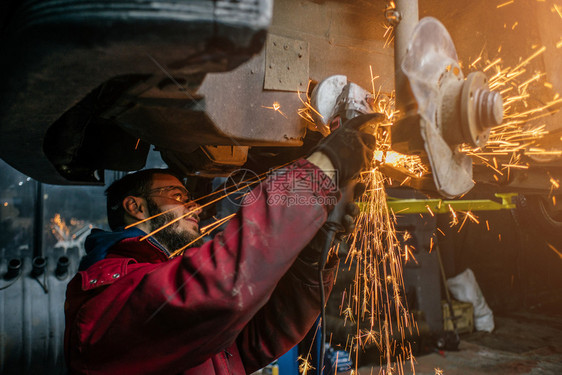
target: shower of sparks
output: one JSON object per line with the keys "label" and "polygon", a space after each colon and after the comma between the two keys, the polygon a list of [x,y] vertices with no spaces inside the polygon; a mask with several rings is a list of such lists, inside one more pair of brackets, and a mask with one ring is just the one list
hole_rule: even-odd
{"label": "shower of sparks", "polygon": [[[510,179],[512,169],[528,169],[530,165],[523,163],[523,155],[562,156],[562,149],[546,149],[540,145],[540,141],[549,133],[545,124],[541,123],[540,119],[551,114],[559,109],[562,105],[562,101],[557,93],[551,100],[540,106],[533,106],[529,100],[532,98],[530,91],[534,84],[552,88],[552,84],[544,81],[546,73],[526,70],[529,63],[545,52],[546,46],[541,46],[528,57],[524,59],[514,67],[501,67],[502,59],[497,57],[494,61],[483,63],[482,54],[469,65],[471,69],[488,71],[490,89],[500,92],[503,97],[504,105],[504,120],[502,124],[491,129],[488,142],[485,147],[474,149],[466,145],[461,147],[462,151],[472,156],[476,163],[480,163],[494,170],[493,178],[497,181]],[[502,158],[499,163],[497,157]]]}
{"label": "shower of sparks", "polygon": [[262,106],[262,108],[271,109],[279,113],[284,117],[288,119],[288,117],[282,112],[280,108],[281,108],[280,104],[278,102],[274,102],[271,107],[266,106]]}
{"label": "shower of sparks", "polygon": [[[394,108],[395,95],[385,93],[375,87],[375,81],[378,77],[373,76],[371,68],[372,95],[373,99],[371,103],[374,111],[385,115],[386,120],[380,123],[376,132],[377,148],[373,156],[371,168],[360,176],[367,192],[360,203],[365,207],[358,217],[355,231],[350,235],[348,243],[350,248],[345,264],[354,270],[355,278],[340,306],[340,314],[345,320],[356,324],[357,328],[355,335],[347,340],[346,349],[356,356],[355,365],[358,365],[359,352],[367,346],[379,348],[382,362],[386,362],[386,374],[403,373],[404,361],[408,360],[413,370],[414,360],[410,346],[405,345],[405,337],[417,331],[417,326],[407,308],[405,298],[402,270],[404,262],[417,263],[411,248],[407,246],[401,247],[394,227],[395,217],[386,204],[387,198],[384,186],[387,181],[379,169],[387,165],[402,170],[414,177],[420,177],[429,172],[419,157],[404,155],[391,151],[389,128],[397,114]],[[301,117],[313,118],[310,114],[312,107],[303,101],[304,108],[298,112]],[[303,373],[311,368],[307,359],[301,358],[300,368]],[[410,235],[406,231],[404,239]]]}
{"label": "shower of sparks", "polygon": [[376,92],[374,82],[377,78],[371,74],[371,78],[373,89],[373,111],[384,114],[386,120],[382,121],[379,128],[383,129],[378,136],[378,146],[375,152],[374,157],[376,164],[382,166],[387,165],[403,171],[412,177],[421,177],[427,174],[429,171],[426,165],[421,162],[421,157],[413,155],[405,155],[391,150],[391,143],[389,127],[391,126],[398,113],[395,109],[395,97],[394,92],[389,94],[381,92],[381,88]]}
{"label": "shower of sparks", "polygon": [[[368,346],[378,348],[384,368],[380,373],[386,374],[403,373],[404,362],[408,360],[415,374],[412,348],[405,345],[406,336],[414,334],[418,328],[406,305],[402,269],[405,262],[416,262],[411,246],[401,244],[405,243],[409,234],[405,233],[399,242],[394,226],[396,220],[395,213],[388,209],[384,185],[390,181],[384,177],[382,170],[385,165],[405,171],[407,176],[401,183],[427,175],[429,170],[419,157],[402,155],[391,150],[389,129],[397,114],[394,109],[395,94],[386,94],[376,90],[373,70],[370,66],[373,111],[385,114],[387,120],[380,124],[377,134],[378,146],[373,156],[373,164],[369,171],[363,173],[361,177],[367,188],[361,202],[363,209],[357,220],[356,228],[349,238],[350,249],[345,264],[355,272],[354,282],[344,294],[340,308],[341,315],[346,321],[355,323],[357,327],[355,334],[347,340],[346,349],[355,354],[356,366],[360,350]],[[545,74],[531,70],[527,65],[545,51],[546,47],[536,46],[535,51],[528,57],[523,59],[514,67],[502,67],[503,61],[501,57],[490,60],[483,58],[484,49],[469,65],[470,69],[487,71],[490,89],[500,92],[504,99],[504,123],[492,129],[488,143],[484,149],[474,149],[464,146],[460,149],[472,156],[474,160],[492,169],[496,180],[510,178],[510,170],[529,168],[523,161],[522,155],[547,155],[562,156],[562,150],[544,150],[538,141],[547,134],[546,125],[534,123],[562,106],[562,99],[557,95],[540,107],[533,107],[530,102],[532,85],[553,86],[545,80]],[[449,204],[450,226],[457,226],[460,232],[467,222],[481,223],[472,211],[455,211]],[[310,104],[301,99],[305,108],[298,114],[312,122]],[[387,25],[384,35],[386,48],[392,41],[393,27]],[[309,369],[308,361],[302,359],[301,370]],[[559,181],[551,180],[552,187],[558,189]],[[500,8],[515,2],[508,1],[496,6]],[[443,370],[435,367],[435,374],[443,374]],[[490,232],[490,224],[486,221],[486,228]],[[513,29],[519,25],[516,21],[511,27]],[[427,207],[429,214],[433,215],[431,208]],[[562,47],[562,39],[556,47]],[[430,247],[434,246],[432,237]],[[438,228],[442,236],[446,235]],[[555,251],[562,257],[562,253]]]}
{"label": "shower of sparks", "polygon": [[[345,264],[355,264],[355,278],[344,311],[351,311],[357,322],[357,331],[348,348],[357,357],[361,348],[374,345],[379,349],[382,362],[386,362],[386,374],[394,373],[393,360],[400,369],[405,358],[411,358],[412,354],[410,349],[404,345],[406,335],[413,333],[416,328],[412,315],[408,311],[404,297],[404,287],[402,275],[403,262],[416,261],[408,246],[402,250],[394,227],[394,218],[386,203],[386,194],[384,188],[385,179],[377,167],[378,161],[374,159],[372,168],[360,177],[367,187],[368,193],[362,199],[365,208],[358,217],[355,231],[350,236],[350,250]],[[405,238],[409,235],[404,233]]]}

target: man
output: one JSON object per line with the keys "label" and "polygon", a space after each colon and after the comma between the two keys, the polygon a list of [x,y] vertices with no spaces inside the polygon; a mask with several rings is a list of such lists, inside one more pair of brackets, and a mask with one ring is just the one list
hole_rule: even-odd
{"label": "man", "polygon": [[[87,240],[87,255],[81,263],[80,271],[68,285],[66,305],[65,355],[71,373],[92,374],[244,374],[253,372],[266,365],[301,341],[320,313],[320,284],[316,278],[319,249],[308,245],[316,236],[334,205],[331,198],[339,195],[335,181],[337,176],[341,185],[354,177],[371,159],[374,138],[358,131],[359,126],[373,117],[367,116],[342,127],[326,138],[309,158],[299,160],[280,172],[274,173],[252,191],[252,204],[242,206],[223,231],[206,243],[189,248],[181,255],[170,258],[173,252],[199,238],[198,218],[199,210],[177,177],[164,171],[150,170],[127,176],[108,188],[108,218],[112,233],[94,231]],[[312,205],[273,204],[272,195],[290,199],[294,192],[286,182],[311,188],[299,191],[299,202],[316,202]],[[327,264],[323,282],[326,292],[331,289],[337,259],[333,258]],[[147,234],[167,223],[173,224],[145,239]]]}

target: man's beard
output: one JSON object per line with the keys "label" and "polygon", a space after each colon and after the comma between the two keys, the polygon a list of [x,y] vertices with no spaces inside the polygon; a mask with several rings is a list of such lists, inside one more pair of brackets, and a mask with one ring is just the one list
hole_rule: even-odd
{"label": "man's beard", "polygon": [[[179,231],[178,229],[180,224],[179,220],[152,235],[153,237],[167,249],[171,253],[181,248],[190,243],[192,243],[188,248],[201,246],[204,242],[202,238],[196,239],[201,236],[198,234],[191,233],[185,230]],[[151,232],[163,227],[173,220],[177,218],[172,211],[165,213],[161,210],[158,207],[152,199],[148,198],[147,203],[148,212],[150,216],[159,215],[150,220],[150,228]]]}

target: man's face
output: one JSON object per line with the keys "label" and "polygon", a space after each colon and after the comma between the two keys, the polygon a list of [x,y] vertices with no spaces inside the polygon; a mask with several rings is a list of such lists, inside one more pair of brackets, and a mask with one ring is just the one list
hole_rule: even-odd
{"label": "man's face", "polygon": [[[152,235],[171,252],[181,248],[193,241],[201,235],[199,229],[199,215],[201,211],[196,203],[189,200],[188,193],[184,186],[176,177],[165,174],[156,174],[153,178],[152,185],[150,190],[146,197],[149,216],[159,215],[150,220],[151,231],[157,230],[177,218],[183,217],[167,227]],[[189,246],[199,246],[203,243],[201,239]]]}

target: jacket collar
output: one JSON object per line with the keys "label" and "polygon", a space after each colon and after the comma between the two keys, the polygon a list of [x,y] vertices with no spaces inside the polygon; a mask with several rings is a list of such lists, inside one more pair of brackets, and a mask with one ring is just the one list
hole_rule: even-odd
{"label": "jacket collar", "polygon": [[[110,232],[99,229],[92,229],[91,233],[87,238],[85,243],[86,255],[82,259],[79,266],[79,271],[85,270],[97,262],[106,258],[110,249],[118,243],[124,240],[136,238],[136,242],[145,242],[143,241],[138,241],[138,237],[145,236],[145,232],[135,227],[127,229],[121,228],[118,230]],[[150,236],[146,243],[151,245],[145,250],[148,251],[163,253],[167,258],[170,254],[160,243]],[[136,259],[144,256],[141,254],[129,254],[129,256]],[[137,248],[141,252],[142,246]]]}

